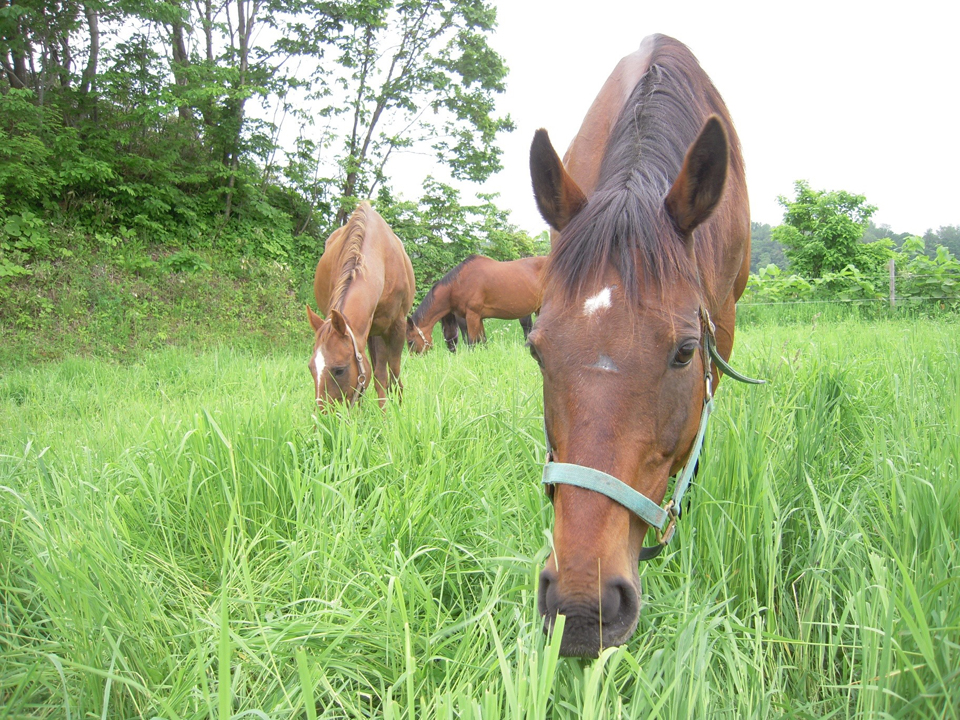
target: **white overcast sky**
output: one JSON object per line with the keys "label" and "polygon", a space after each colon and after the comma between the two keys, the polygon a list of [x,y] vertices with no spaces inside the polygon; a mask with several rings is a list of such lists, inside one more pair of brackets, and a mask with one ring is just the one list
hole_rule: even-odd
{"label": "white overcast sky", "polygon": [[536,129],[544,126],[561,156],[573,137],[598,90],[620,58],[637,48],[644,36],[658,32],[674,36],[692,49],[727,103],[744,148],[753,220],[776,225],[783,219],[777,195],[792,195],[794,180],[807,179],[814,188],[858,192],[879,208],[873,220],[898,232],[924,233],[925,229],[960,223],[960,3],[956,0],[912,0],[893,3],[810,0],[803,2],[755,2],[683,0],[648,2],[633,0],[496,0],[499,26],[491,42],[510,68],[507,91],[498,102],[500,112],[512,115],[517,130],[501,137],[504,170],[477,189],[500,194],[500,204],[512,211],[512,221],[534,235],[544,229],[531,196],[528,165],[529,144]]}

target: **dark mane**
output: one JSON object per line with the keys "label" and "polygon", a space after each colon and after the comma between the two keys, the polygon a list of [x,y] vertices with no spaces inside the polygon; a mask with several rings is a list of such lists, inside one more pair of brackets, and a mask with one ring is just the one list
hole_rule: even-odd
{"label": "dark mane", "polygon": [[435,288],[442,287],[448,285],[454,281],[464,267],[464,266],[482,256],[471,254],[460,263],[448,272],[438,281],[432,286],[412,315],[412,320],[415,324],[419,324],[432,306],[435,300]]}
{"label": "dark mane", "polygon": [[681,168],[687,148],[696,139],[706,118],[712,113],[721,116],[731,143],[731,174],[736,163],[742,164],[739,144],[726,107],[717,91],[690,51],[674,39],[657,35],[649,67],[634,88],[614,126],[600,168],[596,190],[584,208],[571,221],[555,243],[546,277],[550,283],[556,283],[568,297],[596,281],[611,264],[621,276],[627,298],[636,303],[642,283],[660,286],[663,279],[677,272],[695,282],[696,268],[664,208],[664,200]]}
{"label": "dark mane", "polygon": [[366,211],[369,206],[365,203],[361,203],[350,217],[345,227],[346,236],[340,254],[340,267],[332,294],[333,301],[331,305],[333,309],[342,310],[346,292],[353,280],[363,269],[363,262],[362,245],[366,235],[367,221]]}

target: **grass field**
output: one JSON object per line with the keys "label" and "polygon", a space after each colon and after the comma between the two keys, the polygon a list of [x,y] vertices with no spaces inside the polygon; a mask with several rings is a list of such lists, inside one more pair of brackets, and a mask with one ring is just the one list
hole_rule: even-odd
{"label": "grass field", "polygon": [[457,718],[960,717],[960,324],[950,319],[743,324],[734,354],[736,368],[770,381],[760,388],[722,382],[692,503],[667,554],[641,568],[645,604],[634,640],[591,661],[557,658],[557,644],[544,637],[535,605],[537,574],[547,551],[553,514],[539,486],[543,449],[538,372],[522,347],[517,323],[493,325],[490,345],[475,352],[404,358],[405,401],[381,413],[372,400],[356,411],[313,418],[307,343],[265,356],[225,349],[200,353],[160,349],[124,365],[87,358],[5,370],[0,378],[0,718]]}

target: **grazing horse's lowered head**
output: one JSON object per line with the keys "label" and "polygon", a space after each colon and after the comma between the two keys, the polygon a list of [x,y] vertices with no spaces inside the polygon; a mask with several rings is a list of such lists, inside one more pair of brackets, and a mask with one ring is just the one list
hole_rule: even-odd
{"label": "grazing horse's lowered head", "polygon": [[[713,342],[725,357],[732,348],[734,302],[742,291],[749,267],[749,216],[739,145],[722,100],[687,48],[672,39],[655,36],[620,64],[584,120],[584,127],[605,127],[604,133],[580,133],[562,163],[543,129],[536,133],[529,155],[534,193],[540,212],[554,231],[552,251],[544,278],[542,307],[527,343],[542,372],[548,463],[543,477],[555,511],[553,547],[540,576],[538,603],[548,631],[559,613],[566,616],[561,654],[594,657],[605,647],[626,643],[637,627],[641,602],[638,561],[659,551],[644,551],[643,542],[667,492],[671,476],[696,460],[718,376],[707,350]],[[634,504],[623,496],[644,496]]]}
{"label": "grazing horse's lowered head", "polygon": [[433,347],[433,343],[432,338],[427,336],[422,329],[415,322],[412,316],[406,317],[406,340],[407,346],[410,352],[416,354],[422,354]]}
{"label": "grazing horse's lowered head", "polygon": [[328,319],[324,320],[307,307],[308,319],[315,333],[314,351],[309,366],[315,384],[317,405],[324,410],[329,403],[343,402],[353,405],[358,401],[366,388],[371,375],[369,364],[343,314],[337,310],[332,310]]}

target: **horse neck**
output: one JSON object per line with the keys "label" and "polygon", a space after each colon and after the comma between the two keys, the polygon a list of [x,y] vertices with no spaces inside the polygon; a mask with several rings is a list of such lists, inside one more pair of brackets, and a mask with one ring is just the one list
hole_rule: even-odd
{"label": "horse neck", "polygon": [[421,330],[427,337],[431,337],[434,326],[443,317],[452,311],[450,303],[450,286],[435,286],[431,291],[430,304],[425,307],[423,302],[414,314],[422,312],[419,318],[414,321]]}
{"label": "horse neck", "polygon": [[372,327],[373,318],[377,308],[383,288],[383,277],[370,277],[369,272],[365,268],[350,284],[344,292],[338,308],[349,324],[360,346],[365,345],[368,336]]}
{"label": "horse neck", "polygon": [[577,134],[566,151],[563,160],[564,166],[583,192],[590,198],[597,186],[600,162],[616,121],[639,80],[649,70],[656,39],[652,36],[644,39],[638,50],[622,58],[604,84],[588,111]]}

